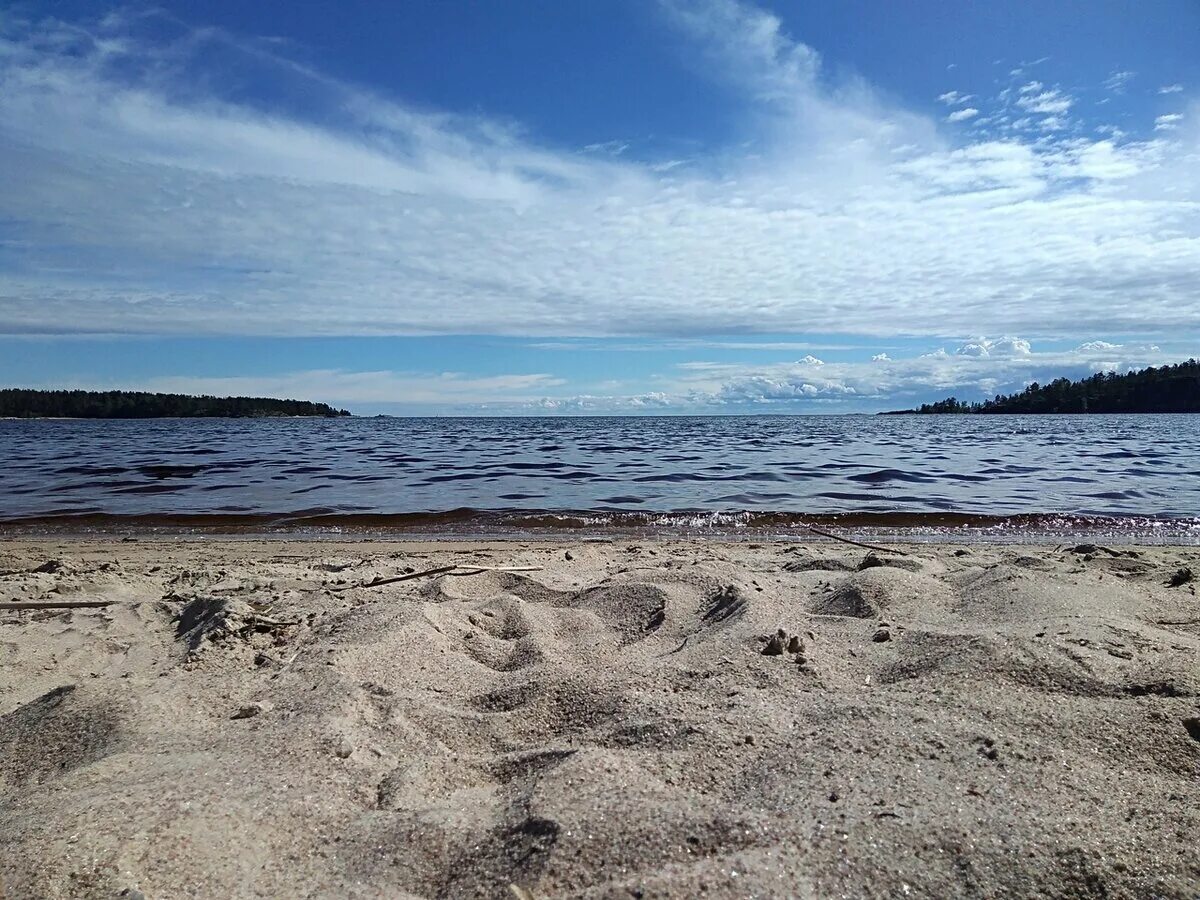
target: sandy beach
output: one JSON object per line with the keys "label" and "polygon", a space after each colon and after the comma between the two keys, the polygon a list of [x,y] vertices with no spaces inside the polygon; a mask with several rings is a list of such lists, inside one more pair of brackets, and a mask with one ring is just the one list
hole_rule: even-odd
{"label": "sandy beach", "polygon": [[[1182,569],[1200,570],[1196,548],[908,545],[892,556],[837,543],[614,541],[391,543],[387,541],[144,540],[7,540],[0,544],[0,602],[116,601],[98,608],[0,610],[0,896],[47,897],[1068,897],[1197,897],[1200,887],[1200,601]],[[454,570],[366,588],[372,581],[449,566],[520,567],[523,571]]]}

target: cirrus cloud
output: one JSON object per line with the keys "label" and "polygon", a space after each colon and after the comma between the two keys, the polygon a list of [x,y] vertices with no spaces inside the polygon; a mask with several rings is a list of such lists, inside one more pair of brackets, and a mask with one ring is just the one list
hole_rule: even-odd
{"label": "cirrus cloud", "polygon": [[[420,111],[210,29],[181,29],[172,41],[150,40],[121,15],[86,28],[10,21],[0,43],[0,214],[7,225],[0,251],[0,331],[9,333],[368,334],[477,333],[564,336],[796,333],[945,335],[980,330],[1071,336],[1083,321],[1103,318],[1111,332],[1157,334],[1200,327],[1200,143],[1181,113],[1160,117],[1158,136],[1083,138],[1068,127],[1074,97],[1032,81],[1020,87],[974,139],[946,133],[935,116],[904,108],[857,79],[830,79],[816,50],[789,36],[777,16],[733,0],[663,4],[668,22],[709,61],[712,76],[744,92],[751,110],[741,135],[688,161],[640,157],[622,141],[569,149],[542,145],[518,125],[477,116]],[[256,74],[308,97],[306,108],[239,99],[205,68],[214,59],[252,60]],[[1032,122],[999,122],[1010,107]]]}

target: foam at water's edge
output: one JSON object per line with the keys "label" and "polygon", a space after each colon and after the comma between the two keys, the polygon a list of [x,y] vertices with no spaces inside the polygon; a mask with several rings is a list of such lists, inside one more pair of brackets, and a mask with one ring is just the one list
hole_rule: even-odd
{"label": "foam at water's edge", "polygon": [[840,534],[932,542],[1032,542],[1076,537],[1130,543],[1200,545],[1200,517],[1077,515],[1058,513],[1021,514],[1008,516],[960,513],[882,513],[800,514],[788,512],[679,510],[658,512],[614,510],[489,510],[459,509],[435,512],[393,513],[345,513],[321,508],[274,514],[154,514],[150,515],[64,514],[0,520],[0,535],[157,533],[166,534],[257,534],[281,536],[331,536],[335,535],[429,537],[573,537],[624,534],[690,537],[822,538],[813,529],[835,528]]}

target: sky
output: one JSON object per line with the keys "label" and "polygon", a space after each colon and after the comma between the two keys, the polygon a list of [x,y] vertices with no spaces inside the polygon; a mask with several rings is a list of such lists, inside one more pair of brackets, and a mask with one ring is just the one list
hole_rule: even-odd
{"label": "sky", "polygon": [[362,414],[466,415],[840,413],[900,408],[948,396],[976,400],[1058,377],[1160,365],[1200,354],[1200,6],[1192,0],[1065,0],[766,2],[707,0],[304,2],[277,5],[223,1],[140,4],[17,1],[0,9],[0,385],[289,396],[332,403]]}

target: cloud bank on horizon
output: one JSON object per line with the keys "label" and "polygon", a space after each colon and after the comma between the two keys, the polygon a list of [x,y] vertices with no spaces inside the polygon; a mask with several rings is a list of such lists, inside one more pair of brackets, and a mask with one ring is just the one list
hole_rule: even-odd
{"label": "cloud bank on horizon", "polygon": [[[820,401],[881,405],[922,390],[1000,390],[1058,366],[1067,374],[1168,361],[1155,344],[1200,335],[1200,106],[1183,83],[1142,86],[1158,103],[1141,122],[1104,120],[1105,98],[1136,90],[1136,73],[1119,69],[1090,89],[1039,80],[1037,62],[1008,70],[995,86],[950,89],[914,110],[859,78],[831,76],[817,50],[789,35],[775,13],[737,0],[662,0],[661,20],[694,50],[700,73],[741,97],[740,133],[689,155],[654,155],[622,135],[576,147],[552,146],[510,120],[420,108],[295,62],[268,43],[174,22],[146,33],[154,14],[115,13],[87,25],[9,18],[0,29],[0,328],[7,335],[505,335],[532,338],[685,339],[712,335],[836,334],[871,339],[911,336],[956,350],[824,364],[815,357],[765,364],[692,361],[631,392],[591,393],[565,373],[502,372],[480,377],[440,373],[340,372],[316,366],[278,375],[280,386],[307,384],[328,399],[380,403],[390,390],[430,403],[549,411],[735,408]],[[249,97],[215,77],[213,59],[233,62],[269,88]],[[272,384],[239,376],[202,380],[163,372],[156,380],[187,388]],[[1040,352],[1016,334],[1074,349]]]}

